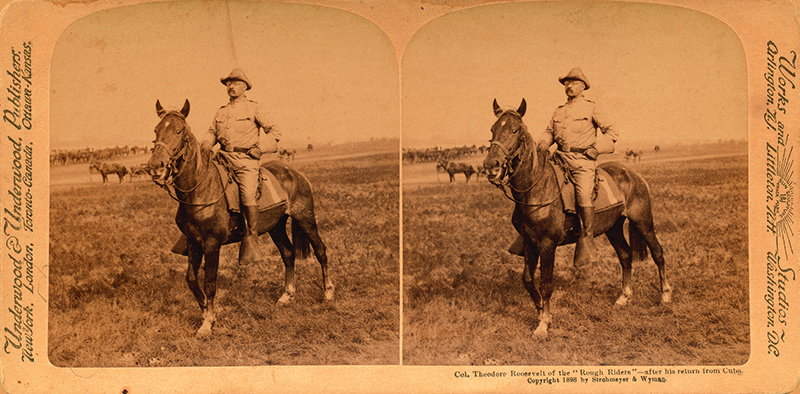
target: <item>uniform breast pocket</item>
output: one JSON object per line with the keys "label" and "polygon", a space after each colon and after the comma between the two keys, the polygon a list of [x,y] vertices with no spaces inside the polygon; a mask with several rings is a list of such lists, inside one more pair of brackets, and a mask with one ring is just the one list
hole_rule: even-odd
{"label": "uniform breast pocket", "polygon": [[573,118],[571,124],[571,131],[577,133],[582,132],[586,130],[590,127],[591,123],[590,119],[587,117],[578,116]]}
{"label": "uniform breast pocket", "polygon": [[235,127],[236,131],[246,131],[250,129],[254,123],[252,117],[237,117],[235,120]]}
{"label": "uniform breast pocket", "polygon": [[553,119],[553,130],[556,135],[558,135],[564,132],[565,130],[565,122],[561,119]]}
{"label": "uniform breast pocket", "polygon": [[225,116],[223,116],[217,115],[214,120],[217,131],[222,131],[227,129],[227,122],[228,118]]}

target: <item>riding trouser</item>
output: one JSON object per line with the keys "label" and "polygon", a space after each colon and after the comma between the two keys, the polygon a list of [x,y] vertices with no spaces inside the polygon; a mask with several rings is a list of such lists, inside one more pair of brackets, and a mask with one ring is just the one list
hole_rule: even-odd
{"label": "riding trouser", "polygon": [[596,168],[596,161],[588,158],[581,153],[557,151],[557,154],[566,162],[575,186],[576,200],[579,207],[593,207],[593,195],[595,186]]}
{"label": "riding trouser", "polygon": [[220,154],[231,164],[237,183],[239,187],[241,203],[244,206],[257,206],[258,202],[256,198],[257,194],[259,178],[259,160],[254,159],[246,153],[238,152],[232,152],[220,151]]}

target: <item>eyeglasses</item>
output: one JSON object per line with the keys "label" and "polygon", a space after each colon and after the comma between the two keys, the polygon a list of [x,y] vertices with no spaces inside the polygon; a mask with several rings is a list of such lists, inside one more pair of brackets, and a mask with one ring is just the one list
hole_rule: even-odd
{"label": "eyeglasses", "polygon": [[574,85],[579,83],[584,86],[586,85],[581,81],[579,80],[568,80],[563,84],[566,86]]}

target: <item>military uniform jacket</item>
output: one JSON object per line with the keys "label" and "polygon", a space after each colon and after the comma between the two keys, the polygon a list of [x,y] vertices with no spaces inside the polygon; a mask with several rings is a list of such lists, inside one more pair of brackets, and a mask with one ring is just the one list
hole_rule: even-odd
{"label": "military uniform jacket", "polygon": [[279,133],[268,122],[265,110],[255,102],[243,96],[229,102],[229,103],[217,110],[205,139],[213,143],[219,142],[223,149],[230,148],[249,148],[255,146],[259,143],[259,131],[263,128],[265,132],[274,137],[277,141],[280,137]]}
{"label": "military uniform jacket", "polygon": [[570,147],[585,149],[595,144],[598,130],[611,137],[615,142],[618,138],[618,133],[609,121],[604,112],[600,111],[597,104],[592,101],[585,99],[582,94],[556,109],[545,132],[550,134],[555,142],[565,141]]}

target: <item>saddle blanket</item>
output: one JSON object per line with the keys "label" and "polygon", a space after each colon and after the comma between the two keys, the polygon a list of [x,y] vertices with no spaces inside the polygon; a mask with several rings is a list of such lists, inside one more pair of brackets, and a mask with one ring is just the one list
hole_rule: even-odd
{"label": "saddle blanket", "polygon": [[[261,180],[257,193],[259,212],[264,211],[275,206],[286,202],[288,194],[271,172],[261,166],[259,179]],[[239,189],[237,184],[233,179],[233,174],[228,172],[228,167],[215,161],[215,164],[223,179],[227,180],[225,191],[229,211],[239,213],[241,212]]]}
{"label": "saddle blanket", "polygon": [[[606,171],[597,166],[597,181],[595,187],[595,193],[593,193],[593,200],[596,213],[619,207],[624,204],[624,198],[618,186]],[[554,168],[558,182],[561,186],[561,195],[564,208],[564,211],[571,213],[577,213],[576,208],[576,200],[574,184],[565,176],[564,170],[561,166],[548,161]]]}

